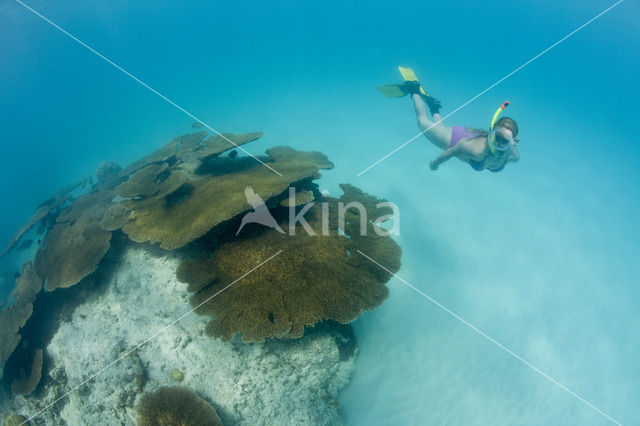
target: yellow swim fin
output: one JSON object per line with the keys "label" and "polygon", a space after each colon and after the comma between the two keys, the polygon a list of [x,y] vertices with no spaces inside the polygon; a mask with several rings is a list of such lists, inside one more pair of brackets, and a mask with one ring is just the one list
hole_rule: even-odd
{"label": "yellow swim fin", "polygon": [[[402,76],[405,81],[414,81],[419,82],[419,81],[415,73],[412,68],[406,67],[397,67],[400,72]],[[421,84],[420,89],[420,93],[426,96],[427,96],[427,94]]]}
{"label": "yellow swim fin", "polygon": [[415,73],[412,68],[406,67],[397,67],[400,72],[402,76],[405,81],[419,81]]}

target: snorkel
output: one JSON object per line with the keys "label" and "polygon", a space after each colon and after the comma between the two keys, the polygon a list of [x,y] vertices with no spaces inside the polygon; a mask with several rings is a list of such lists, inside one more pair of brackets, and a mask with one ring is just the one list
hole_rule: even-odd
{"label": "snorkel", "polygon": [[[492,118],[490,127],[490,131],[488,135],[488,145],[492,154],[497,155],[502,155],[510,150],[514,143],[513,136],[509,135],[504,132],[494,128],[500,114],[510,105],[510,101],[506,101],[497,109]],[[505,145],[496,146],[495,142],[496,138],[496,133],[500,133],[509,143]]]}

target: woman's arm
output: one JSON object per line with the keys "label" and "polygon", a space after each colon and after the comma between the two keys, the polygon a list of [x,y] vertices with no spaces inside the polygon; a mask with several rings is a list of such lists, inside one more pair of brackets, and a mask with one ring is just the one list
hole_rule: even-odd
{"label": "woman's arm", "polygon": [[430,161],[430,170],[437,170],[440,164],[441,164],[460,153],[460,143],[454,146],[445,150],[434,160]]}
{"label": "woman's arm", "polygon": [[470,159],[474,159],[483,154],[481,148],[476,141],[477,137],[473,139],[462,139],[454,146],[443,151],[441,155],[430,163],[430,168],[433,170],[438,170],[439,165],[453,157],[456,157],[467,163]]}

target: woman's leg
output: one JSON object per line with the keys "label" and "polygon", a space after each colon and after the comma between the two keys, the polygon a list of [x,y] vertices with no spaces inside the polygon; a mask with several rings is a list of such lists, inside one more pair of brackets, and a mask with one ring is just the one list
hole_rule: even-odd
{"label": "woman's leg", "polygon": [[[448,149],[451,140],[452,128],[444,125],[441,121],[441,117],[439,113],[434,114],[433,117],[434,121],[429,120],[425,102],[419,94],[413,94],[412,98],[418,122],[418,126],[422,130],[425,137],[438,147],[444,150]],[[440,122],[434,125],[434,123],[440,121]]]}

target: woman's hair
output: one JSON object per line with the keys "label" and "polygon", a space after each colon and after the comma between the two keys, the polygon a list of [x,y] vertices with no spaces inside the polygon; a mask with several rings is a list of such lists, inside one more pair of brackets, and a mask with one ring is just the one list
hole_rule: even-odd
{"label": "woman's hair", "polygon": [[[506,128],[510,130],[513,134],[514,138],[518,135],[518,131],[519,131],[517,123],[511,118],[506,116],[501,118],[496,122],[494,127],[498,126]],[[485,136],[484,137],[488,136],[489,131],[482,129],[465,127],[465,131],[476,134],[477,135],[473,138]]]}
{"label": "woman's hair", "polygon": [[495,126],[498,126],[503,127],[509,129],[512,133],[514,138],[517,136],[519,131],[517,123],[512,118],[508,117],[502,117],[496,122]]}

